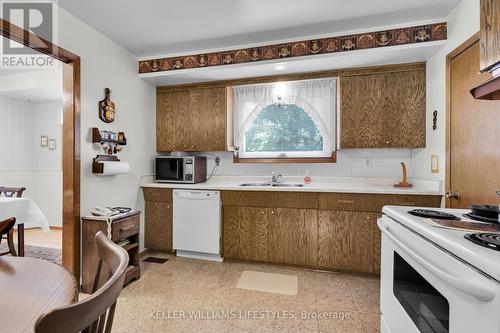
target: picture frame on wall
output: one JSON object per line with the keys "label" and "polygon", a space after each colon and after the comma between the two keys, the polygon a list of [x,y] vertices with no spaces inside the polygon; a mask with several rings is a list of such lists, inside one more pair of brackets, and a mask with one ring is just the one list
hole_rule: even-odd
{"label": "picture frame on wall", "polygon": [[48,136],[44,135],[40,137],[40,146],[43,148],[47,148],[48,146]]}
{"label": "picture frame on wall", "polygon": [[50,139],[49,138],[48,143],[49,150],[55,150],[56,148],[56,139]]}

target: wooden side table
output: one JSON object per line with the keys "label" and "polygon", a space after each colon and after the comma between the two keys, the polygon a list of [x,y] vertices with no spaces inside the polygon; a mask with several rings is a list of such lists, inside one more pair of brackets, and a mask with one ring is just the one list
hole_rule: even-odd
{"label": "wooden side table", "polygon": [[[130,258],[125,280],[124,285],[140,278],[140,269],[139,246],[140,237],[139,233],[140,227],[140,211],[135,210],[125,214],[122,214],[112,217],[111,230],[111,239],[116,243],[122,246],[128,253]],[[95,235],[99,230],[107,234],[107,221],[105,217],[86,216],[82,218],[82,292],[87,293],[91,293],[94,279],[97,269],[98,260],[97,249],[95,242]],[[111,271],[108,276],[102,273],[102,281],[100,281],[100,287],[111,275]]]}

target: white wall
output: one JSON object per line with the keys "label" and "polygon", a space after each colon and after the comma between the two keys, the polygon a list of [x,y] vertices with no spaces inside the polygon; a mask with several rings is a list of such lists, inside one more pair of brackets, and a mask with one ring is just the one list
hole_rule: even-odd
{"label": "white wall", "polygon": [[[128,51],[59,7],[59,45],[81,57],[81,215],[89,214],[91,208],[95,206],[124,206],[143,209],[142,191],[138,188],[140,175],[152,173],[153,166],[152,159],[155,154],[156,131],[155,126],[156,91],[154,86],[138,78],[137,58]],[[125,132],[128,142],[118,157],[123,161],[129,162],[131,170],[125,175],[101,177],[91,173],[92,158],[100,153],[91,140],[91,127]],[[111,98],[116,104],[116,121],[107,125],[98,119],[97,103],[104,98],[104,90],[107,86],[112,91]]]}
{"label": "white wall", "polygon": [[[61,118],[62,106],[61,102],[31,103],[24,101],[12,100],[0,97],[0,130],[4,135],[0,136],[0,184],[4,186],[21,187],[27,187],[23,195],[34,200],[46,217],[51,226],[62,226],[62,180],[61,157]],[[40,147],[40,135],[46,135],[50,138],[56,139],[56,150]]]}
{"label": "white wall", "polygon": [[[480,30],[480,21],[479,0],[463,0],[447,18],[448,26],[448,40],[446,45],[427,62],[427,119],[426,123],[427,129],[427,144],[425,149],[421,149],[413,151],[413,176],[419,178],[445,180],[445,154],[446,90],[446,56],[470,37]],[[430,165],[431,161],[431,155],[439,155],[439,173],[435,174],[431,173]],[[432,131],[432,114],[434,110],[438,111],[437,131]]]}

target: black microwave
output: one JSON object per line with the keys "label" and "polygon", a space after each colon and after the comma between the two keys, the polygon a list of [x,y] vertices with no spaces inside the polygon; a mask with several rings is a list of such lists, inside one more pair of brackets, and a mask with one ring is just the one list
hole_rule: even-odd
{"label": "black microwave", "polygon": [[197,183],[206,181],[207,167],[206,157],[200,156],[157,156],[155,159],[155,182],[174,183]]}

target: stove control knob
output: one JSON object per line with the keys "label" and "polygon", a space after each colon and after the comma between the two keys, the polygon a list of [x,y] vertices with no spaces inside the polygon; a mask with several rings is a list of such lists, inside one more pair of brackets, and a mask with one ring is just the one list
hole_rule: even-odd
{"label": "stove control knob", "polygon": [[446,198],[449,199],[454,199],[458,200],[460,196],[459,192],[455,192],[451,191],[452,192],[447,192],[446,194]]}

